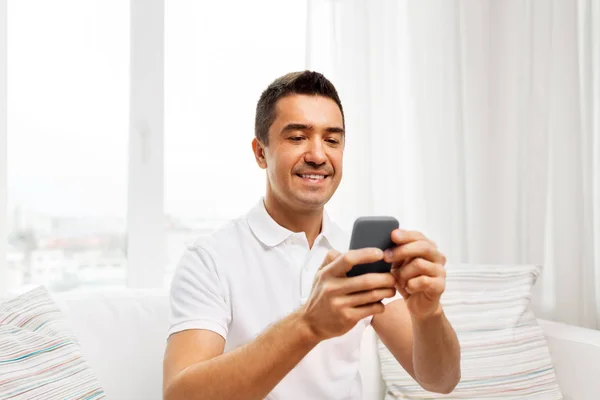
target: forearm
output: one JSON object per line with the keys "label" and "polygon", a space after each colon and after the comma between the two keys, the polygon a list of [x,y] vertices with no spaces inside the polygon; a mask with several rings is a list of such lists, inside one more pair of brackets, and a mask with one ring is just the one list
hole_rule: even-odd
{"label": "forearm", "polygon": [[267,329],[253,341],[234,350],[211,359],[191,366],[182,371],[166,391],[165,400],[171,400],[188,399],[192,400],[209,399],[263,399],[318,343],[307,326],[302,321],[299,313],[292,313]]}
{"label": "forearm", "polygon": [[413,334],[413,361],[414,373],[417,380],[426,390],[445,393],[452,391],[460,379],[460,346],[454,331],[441,308],[439,312],[423,320],[412,318]]}

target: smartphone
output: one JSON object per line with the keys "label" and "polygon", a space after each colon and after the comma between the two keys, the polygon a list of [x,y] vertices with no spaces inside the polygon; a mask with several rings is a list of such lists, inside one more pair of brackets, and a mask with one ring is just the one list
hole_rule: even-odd
{"label": "smartphone", "polygon": [[[355,220],[352,231],[349,249],[357,249],[369,247],[373,247],[378,248],[384,251],[395,246],[394,242],[391,239],[391,234],[393,230],[399,228],[399,223],[396,218],[388,216],[369,216],[367,217],[360,217]],[[382,260],[372,263],[356,265],[346,274],[349,277],[361,275],[367,273],[373,273],[390,272],[391,268],[391,264]]]}

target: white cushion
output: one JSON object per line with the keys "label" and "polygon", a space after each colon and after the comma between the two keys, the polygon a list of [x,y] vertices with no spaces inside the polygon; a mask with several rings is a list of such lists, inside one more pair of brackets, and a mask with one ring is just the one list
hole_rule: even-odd
{"label": "white cushion", "polygon": [[447,265],[447,287],[442,299],[443,306],[449,320],[456,331],[461,345],[462,380],[450,395],[435,394],[424,390],[403,370],[384,345],[378,340],[382,376],[386,385],[386,399],[476,398],[529,399],[557,400],[563,398],[558,384],[545,337],[533,313],[529,308],[532,288],[540,272],[540,267],[533,265]]}
{"label": "white cushion", "polygon": [[92,293],[68,293],[55,296],[61,307],[72,322],[73,330],[79,339],[82,351],[94,370],[109,399],[129,399],[162,400],[162,362],[166,345],[168,325],[168,297],[163,290],[123,290],[119,291]]}
{"label": "white cushion", "polygon": [[94,400],[105,398],[104,392],[82,354],[76,337],[69,328],[68,323],[44,287],[39,287],[6,302],[0,305],[0,399],[43,399],[47,400],[80,399]]}

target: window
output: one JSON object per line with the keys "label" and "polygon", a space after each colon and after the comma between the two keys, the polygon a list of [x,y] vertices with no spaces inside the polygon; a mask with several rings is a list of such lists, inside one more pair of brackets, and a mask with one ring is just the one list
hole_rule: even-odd
{"label": "window", "polygon": [[261,93],[273,79],[288,72],[305,69],[306,11],[306,0],[274,0],[211,2],[185,1],[166,2],[165,18],[165,186],[167,273],[165,280],[167,284],[186,245],[200,236],[210,233],[226,221],[244,213],[264,194],[265,184],[264,172],[256,166],[251,149],[251,142],[254,136],[254,116],[256,103]]}
{"label": "window", "polygon": [[146,0],[129,2],[118,0],[7,0],[7,50],[0,49],[0,67],[7,66],[7,161],[0,160],[0,188],[7,193],[7,213],[0,215],[0,227],[8,230],[8,242],[0,246],[0,276],[11,291],[41,284],[55,291],[87,290],[94,288],[161,286],[162,277],[167,282],[187,243],[212,231],[226,221],[244,213],[265,192],[264,172],[256,166],[251,150],[256,102],[263,89],[277,76],[305,68],[306,0],[272,0],[215,2]]}
{"label": "window", "polygon": [[[117,0],[8,0],[7,7],[7,145],[8,240],[7,255],[9,288],[43,284],[55,291],[86,289],[92,286],[119,286],[124,284],[126,271],[126,239],[127,149],[129,121],[129,2]],[[96,268],[103,263],[116,264],[118,268]]]}

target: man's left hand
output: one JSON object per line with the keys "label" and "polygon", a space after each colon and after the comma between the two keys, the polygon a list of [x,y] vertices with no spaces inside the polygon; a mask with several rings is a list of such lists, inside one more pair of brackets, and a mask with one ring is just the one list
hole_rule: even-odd
{"label": "man's left hand", "polygon": [[447,259],[438,249],[436,244],[418,232],[395,229],[391,235],[391,239],[397,246],[387,251],[384,257],[385,261],[392,263],[392,273],[396,279],[396,287],[405,300],[408,309],[414,318],[423,319],[441,313],[440,298],[445,289],[446,277],[446,272],[444,268]]}

